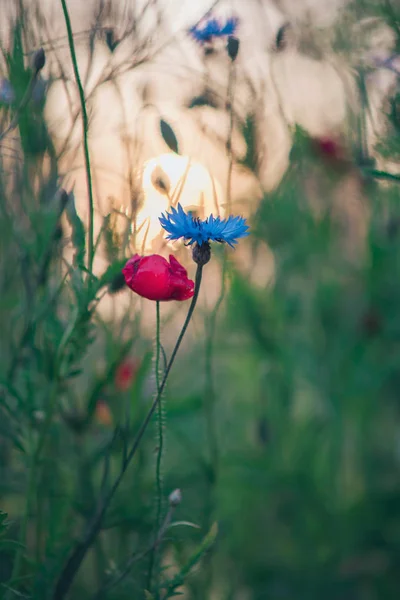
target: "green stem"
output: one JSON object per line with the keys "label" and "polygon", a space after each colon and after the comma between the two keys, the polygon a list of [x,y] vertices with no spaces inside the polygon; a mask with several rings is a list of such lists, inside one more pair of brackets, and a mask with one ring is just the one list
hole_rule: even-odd
{"label": "green stem", "polygon": [[[163,401],[161,397],[158,406],[158,413],[157,417],[158,425],[158,444],[156,464],[156,516],[155,531],[158,532],[161,524],[162,500],[162,480],[161,467],[163,454],[164,438],[163,433],[164,419]],[[160,329],[160,302],[156,301],[156,351],[155,368],[156,388],[158,393],[160,388],[159,373],[160,356],[161,352]],[[150,554],[150,560],[148,576],[148,582],[147,587],[151,592],[154,565],[156,557],[157,546],[155,544]]]}
{"label": "green stem", "polygon": [[377,179],[400,182],[400,174],[395,174],[377,170],[373,169],[365,169],[363,170],[365,174]]}
{"label": "green stem", "polygon": [[166,368],[158,391],[150,409],[140,429],[132,446],[123,463],[119,474],[107,494],[101,499],[97,510],[92,520],[88,525],[87,531],[82,541],[78,542],[60,575],[56,584],[52,600],[63,600],[67,594],[84,559],[99,531],[106,512],[123,478],[126,471],[137,451],[162,395],[170,372],[194,311],[198,298],[202,277],[202,265],[198,265],[196,273],[194,294],[185,321],[174,348],[170,359]]}
{"label": "green stem", "polygon": [[82,114],[83,134],[83,141],[85,165],[87,183],[89,215],[88,226],[88,269],[90,273],[92,272],[94,253],[94,211],[93,190],[91,170],[88,139],[88,134],[89,122],[86,107],[85,95],[79,72],[72,30],[71,23],[67,6],[66,0],[61,0],[67,32],[68,42],[74,73],[78,88]]}
{"label": "green stem", "polygon": [[[220,294],[214,308],[210,314],[207,325],[207,334],[205,346],[205,372],[206,384],[203,405],[206,429],[207,443],[209,450],[209,457],[206,463],[206,469],[207,483],[205,496],[206,516],[206,528],[210,527],[213,521],[213,515],[215,511],[215,490],[219,468],[219,453],[217,432],[215,414],[215,408],[217,397],[215,392],[213,363],[216,329],[216,322],[218,313],[225,296],[226,290],[227,257],[225,252],[222,267],[222,285]],[[213,571],[213,563],[210,556],[205,558],[205,576],[204,581],[206,590],[212,589]]]}
{"label": "green stem", "polygon": [[367,120],[368,100],[365,81],[365,74],[363,70],[360,70],[359,75],[359,88],[360,104],[359,127],[359,140],[361,156],[361,160],[364,161],[368,158],[369,154],[368,142],[367,135]]}
{"label": "green stem", "polygon": [[[161,467],[163,454],[164,440],[163,430],[164,426],[164,412],[162,396],[161,395],[158,404],[158,447],[156,467],[157,497],[157,507],[156,530],[158,531],[161,524],[162,498],[162,480]],[[157,300],[156,307],[156,322],[157,320],[156,329],[156,378],[157,392],[160,392],[159,367],[161,350],[160,335],[160,304]]]}
{"label": "green stem", "polygon": [[234,98],[234,92],[236,77],[236,71],[235,64],[233,61],[230,66],[228,85],[227,96],[229,111],[229,131],[226,146],[228,157],[228,164],[227,183],[226,196],[227,214],[229,215],[231,211],[232,181],[233,165],[234,160],[233,155],[232,145],[234,121],[234,110],[233,106]]}
{"label": "green stem", "polygon": [[156,353],[155,368],[156,388],[158,393],[160,387],[159,374],[159,367],[161,350],[160,329],[160,302],[156,300]]}
{"label": "green stem", "polygon": [[[163,451],[164,440],[163,437],[163,404],[161,396],[158,405],[158,448],[156,468],[157,496],[157,512],[156,527],[158,531],[160,525],[162,502],[162,483],[161,466]],[[159,372],[160,355],[161,353],[160,332],[160,304],[158,300],[156,303],[156,363],[155,367],[156,371],[156,379],[157,393],[160,389]]]}
{"label": "green stem", "polygon": [[207,434],[210,453],[211,471],[212,479],[215,483],[218,467],[218,447],[214,413],[216,398],[213,367],[214,345],[216,330],[216,321],[218,313],[226,293],[226,283],[227,261],[226,253],[224,255],[222,269],[222,284],[220,294],[213,310],[210,315],[208,323],[208,333],[205,348],[205,357],[206,387],[205,402],[204,407],[205,411]]}

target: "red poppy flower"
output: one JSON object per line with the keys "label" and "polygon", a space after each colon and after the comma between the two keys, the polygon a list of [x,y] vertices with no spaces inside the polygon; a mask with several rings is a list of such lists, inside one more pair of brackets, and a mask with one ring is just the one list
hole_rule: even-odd
{"label": "red poppy flower", "polygon": [[322,137],[316,141],[317,146],[323,155],[334,158],[337,158],[340,152],[340,148],[338,144],[334,139],[327,137]]}
{"label": "red poppy flower", "polygon": [[127,262],[123,270],[126,283],[130,289],[139,295],[150,300],[161,301],[165,301],[176,300],[181,301],[186,300],[192,297],[194,293],[194,282],[188,278],[186,269],[176,260],[174,256],[170,255],[169,262],[163,257],[159,255],[153,255],[145,257],[141,257],[136,254]]}
{"label": "red poppy flower", "polygon": [[344,147],[339,139],[333,137],[325,136],[313,140],[313,144],[316,151],[324,160],[332,164],[344,163],[346,160],[346,152]]}
{"label": "red poppy flower", "polygon": [[118,366],[115,375],[115,383],[117,388],[121,391],[125,391],[129,389],[134,379],[139,367],[138,361],[126,360],[119,365]]}

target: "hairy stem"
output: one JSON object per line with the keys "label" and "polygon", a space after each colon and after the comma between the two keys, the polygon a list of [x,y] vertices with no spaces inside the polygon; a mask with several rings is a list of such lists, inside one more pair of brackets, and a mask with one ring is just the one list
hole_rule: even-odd
{"label": "hairy stem", "polygon": [[[156,463],[156,517],[155,530],[158,532],[161,523],[162,501],[162,496],[163,492],[162,485],[162,475],[161,470],[164,442],[164,419],[163,400],[161,397],[158,406],[157,424],[158,426],[158,443]],[[156,352],[155,369],[156,387],[158,392],[160,388],[159,373],[160,356],[161,352],[160,331],[160,304],[158,300],[156,303]],[[148,576],[148,582],[147,587],[151,592],[154,565],[156,557],[157,547],[158,546],[154,545],[150,554],[150,560]]]}

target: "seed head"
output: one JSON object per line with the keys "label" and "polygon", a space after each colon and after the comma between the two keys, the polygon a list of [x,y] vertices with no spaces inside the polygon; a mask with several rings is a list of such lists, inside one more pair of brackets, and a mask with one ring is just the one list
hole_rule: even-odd
{"label": "seed head", "polygon": [[171,184],[170,180],[168,176],[165,172],[160,166],[156,166],[151,175],[151,181],[155,189],[160,193],[167,196],[169,195],[171,188]]}
{"label": "seed head", "polygon": [[179,505],[180,504],[182,500],[182,496],[181,491],[180,489],[175,489],[169,496],[169,504],[171,507],[175,507]]}
{"label": "seed head", "polygon": [[35,52],[33,59],[33,68],[34,68],[36,72],[38,72],[42,70],[45,64],[46,59],[44,50],[45,49],[41,48]]}

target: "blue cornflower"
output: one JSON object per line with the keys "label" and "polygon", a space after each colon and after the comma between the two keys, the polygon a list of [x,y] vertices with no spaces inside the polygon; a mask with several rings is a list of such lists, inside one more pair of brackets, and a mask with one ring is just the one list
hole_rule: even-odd
{"label": "blue cornflower", "polygon": [[238,18],[230,18],[223,24],[215,18],[207,20],[203,27],[196,25],[189,30],[189,33],[193,36],[195,40],[201,44],[203,44],[212,40],[212,38],[228,36],[233,35],[237,28],[238,22]]}
{"label": "blue cornflower", "polygon": [[384,68],[389,70],[396,74],[399,78],[400,76],[400,71],[396,63],[399,62],[400,55],[398,54],[394,54],[389,57],[385,59],[381,59],[379,58],[375,59],[375,65],[379,68]]}
{"label": "blue cornflower", "polygon": [[173,206],[170,213],[163,214],[159,219],[162,226],[168,234],[167,239],[172,240],[177,240],[183,237],[187,244],[191,245],[195,243],[199,246],[206,244],[210,241],[215,241],[221,243],[226,243],[233,248],[239,238],[247,236],[249,233],[245,218],[238,216],[235,217],[231,216],[226,219],[222,219],[212,215],[203,221],[190,215],[185,212],[179,203],[176,210]]}

